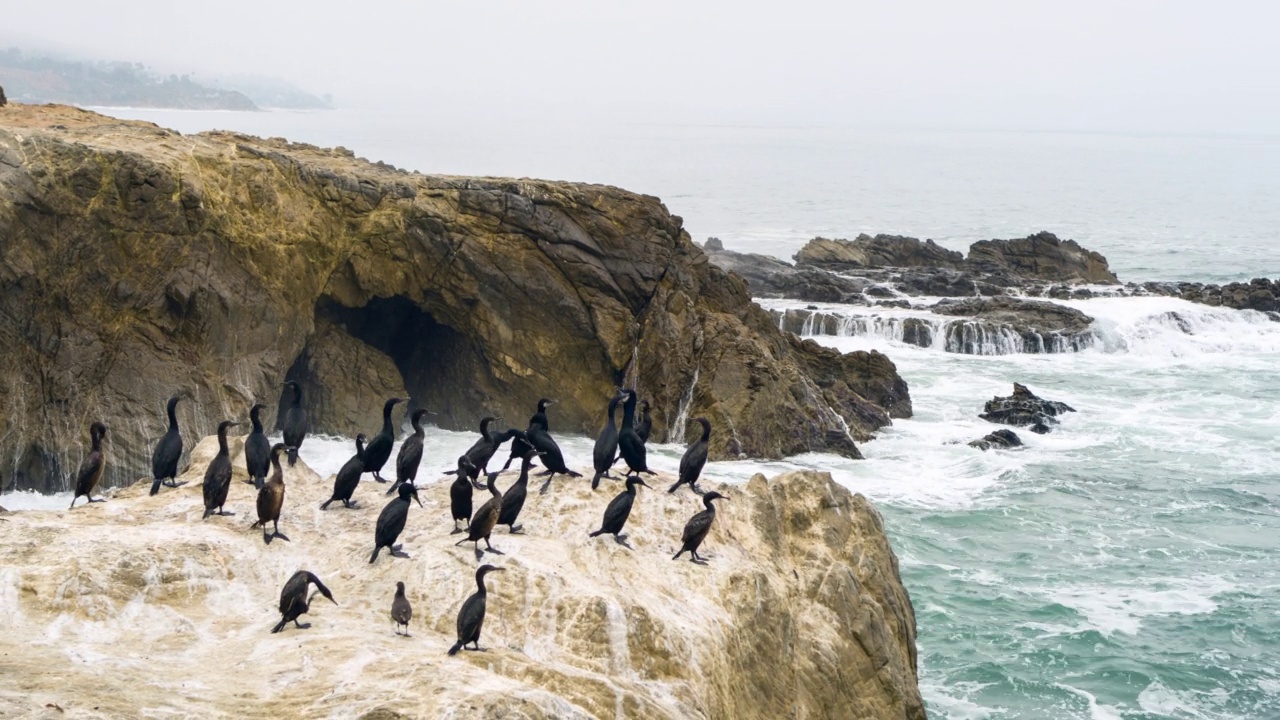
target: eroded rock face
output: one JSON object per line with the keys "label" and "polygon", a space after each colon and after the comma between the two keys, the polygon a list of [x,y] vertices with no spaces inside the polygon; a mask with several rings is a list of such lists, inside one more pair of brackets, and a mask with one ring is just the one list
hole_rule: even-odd
{"label": "eroded rock face", "polygon": [[1007,272],[1016,276],[1057,282],[1073,280],[1101,284],[1115,284],[1119,282],[1115,274],[1110,271],[1106,259],[1099,253],[1085,249],[1073,240],[1061,240],[1051,233],[1041,232],[1021,239],[980,241],[971,245],[966,264],[976,271],[991,273]]}
{"label": "eroded rock face", "polygon": [[[472,429],[482,415],[526,418],[540,396],[557,398],[557,431],[595,433],[614,385],[632,385],[653,404],[655,438],[683,437],[676,417],[702,416],[735,432],[713,435],[712,458],[728,456],[731,445],[750,455],[774,457],[815,449],[853,454],[850,438],[867,437],[888,414],[842,414],[871,400],[846,393],[884,378],[851,376],[822,388],[807,373],[817,348],[793,343],[750,298],[745,282],[713,265],[657,199],[597,185],[416,175],[351,157],[349,152],[227,133],[182,136],[145,123],[119,121],[76,108],[18,105],[0,118],[0,267],[0,431],[8,440],[0,451],[1,482],[47,490],[65,486],[90,419],[106,420],[116,442],[104,485],[130,483],[148,472],[151,445],[163,430],[162,403],[177,390],[193,398],[192,433],[209,434],[219,419],[241,417],[255,400],[273,404],[326,320],[394,362],[409,395],[432,410],[443,427]],[[345,382],[331,391],[337,418],[312,420],[346,436],[365,431],[364,410]],[[850,361],[851,370],[892,364]]]}
{"label": "eroded rock face", "polygon": [[1074,408],[1062,402],[1045,400],[1037,396],[1024,386],[1018,383],[1014,383],[1013,395],[1005,397],[996,397],[986,403],[980,417],[990,422],[1018,426],[1029,426],[1032,431],[1041,434],[1046,434],[1059,423],[1056,417],[1066,412],[1075,412]]}
{"label": "eroded rock face", "polygon": [[874,284],[868,280],[838,275],[818,268],[793,266],[774,257],[757,254],[746,254],[722,249],[716,250],[708,248],[708,255],[713,263],[725,270],[733,272],[745,278],[752,296],[763,298],[793,298],[813,302],[824,302],[859,303],[864,301],[862,293]]}
{"label": "eroded rock face", "polygon": [[1013,431],[1009,430],[1001,429],[992,432],[980,439],[972,441],[967,445],[981,450],[996,449],[1007,449],[1015,447],[1019,447],[1023,445],[1022,441]]}
{"label": "eroded rock face", "polygon": [[[332,486],[301,463],[285,471],[286,492],[281,528],[292,540],[264,545],[257,531],[247,531],[254,496],[237,447],[229,507],[238,517],[203,520],[200,480],[217,442],[207,437],[194,449],[186,486],[150,497],[144,483],[113,492],[109,502],[68,511],[10,513],[0,525],[0,613],[8,642],[0,714],[26,717],[54,701],[72,714],[139,717],[150,709],[201,717],[317,716],[595,718],[851,718],[924,720],[917,680],[914,613],[879,514],[866,500],[818,473],[796,473],[714,488],[728,495],[703,548],[708,566],[672,560],[684,522],[702,506],[692,494],[641,490],[627,526],[632,551],[604,537],[589,538],[617,484],[593,495],[586,482],[558,483],[549,495],[531,495],[520,518],[527,534],[494,533],[493,545],[507,554],[485,558],[506,570],[489,576],[488,611],[481,642],[489,651],[448,657],[457,609],[473,589],[474,555],[449,535],[448,482],[424,483],[400,540],[411,559],[382,557],[371,566],[372,519],[386,499],[376,483],[362,483],[355,496],[365,510],[315,510]],[[315,573],[330,587],[338,605],[318,597],[303,620],[313,627],[273,634],[280,587],[299,568]],[[395,635],[388,612],[397,581],[404,581],[415,611],[408,638]],[[138,657],[165,671],[102,693],[100,679],[136,674]],[[506,488],[517,474],[509,471],[497,483]],[[660,489],[674,480],[665,476],[650,480]]]}
{"label": "eroded rock face", "polygon": [[[1090,328],[1094,319],[1079,310],[1055,303],[1011,297],[947,299],[934,304],[930,309],[936,314],[969,318],[980,323],[989,332],[1010,332],[1021,340],[1022,347],[1016,351],[1031,353],[1075,352],[1092,346],[1095,338]],[[964,353],[964,327],[950,325],[947,332],[957,334],[956,343]]]}
{"label": "eroded rock face", "polygon": [[854,240],[815,238],[805,245],[795,256],[796,263],[834,270],[842,270],[856,268],[915,267],[948,268],[961,269],[964,264],[964,256],[960,253],[943,248],[930,240],[922,241],[918,239],[904,236],[859,234]]}
{"label": "eroded rock face", "polygon": [[1272,314],[1273,319],[1280,319],[1280,280],[1265,278],[1255,278],[1247,282],[1239,282],[1222,285],[1197,283],[1168,283],[1150,282],[1131,288],[1144,293],[1171,296],[1206,305],[1254,310]]}

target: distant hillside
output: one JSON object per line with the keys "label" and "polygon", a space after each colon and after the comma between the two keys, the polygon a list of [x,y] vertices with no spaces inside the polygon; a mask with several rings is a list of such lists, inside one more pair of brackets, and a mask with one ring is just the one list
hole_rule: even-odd
{"label": "distant hillside", "polygon": [[26,103],[52,102],[80,105],[193,109],[254,110],[264,107],[302,109],[319,109],[332,107],[329,101],[307,93],[282,80],[242,76],[225,81],[197,82],[188,75],[158,75],[140,63],[75,61],[33,55],[11,48],[0,52],[0,83],[11,101]]}

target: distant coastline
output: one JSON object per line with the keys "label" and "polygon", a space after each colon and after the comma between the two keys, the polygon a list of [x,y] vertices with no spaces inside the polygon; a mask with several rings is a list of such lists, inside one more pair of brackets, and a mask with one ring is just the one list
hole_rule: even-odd
{"label": "distant coastline", "polygon": [[148,109],[253,111],[265,109],[309,110],[333,109],[331,97],[311,94],[283,80],[245,75],[228,78],[196,79],[189,75],[160,75],[140,63],[79,61],[36,55],[11,48],[0,52],[0,83],[11,101],[31,104],[56,103],[108,108],[144,108]]}

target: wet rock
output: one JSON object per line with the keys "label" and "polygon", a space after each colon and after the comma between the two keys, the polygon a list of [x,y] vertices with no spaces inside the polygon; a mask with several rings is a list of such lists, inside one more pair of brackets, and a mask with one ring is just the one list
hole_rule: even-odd
{"label": "wet rock", "polygon": [[1280,312],[1280,280],[1265,278],[1255,278],[1247,282],[1236,282],[1223,285],[1196,283],[1149,282],[1128,287],[1136,294],[1153,294],[1180,298],[1187,301],[1201,304],[1270,313]]}
{"label": "wet rock", "polygon": [[[264,548],[260,533],[247,531],[255,496],[237,451],[228,507],[239,516],[202,521],[201,478],[217,442],[208,437],[195,444],[188,485],[150,497],[146,483],[121,490],[106,504],[85,509],[11,513],[0,524],[0,563],[5,575],[6,692],[0,694],[0,712],[6,717],[29,717],[32,698],[53,698],[70,708],[98,707],[103,717],[137,717],[156,706],[183,717],[315,717],[328,715],[429,718],[861,718],[925,720],[917,679],[916,618],[880,513],[865,499],[819,472],[798,472],[705,489],[727,493],[703,549],[708,565],[672,561],[682,526],[702,506],[691,497],[642,490],[627,526],[633,551],[585,533],[600,523],[601,495],[583,483],[564,483],[524,508],[525,535],[494,534],[493,545],[507,554],[485,558],[506,571],[491,576],[482,644],[488,651],[444,656],[454,637],[456,611],[473,586],[474,560],[469,547],[455,548],[436,534],[447,513],[447,484],[422,480],[423,509],[414,504],[403,540],[412,560],[383,558],[370,566],[372,510],[318,512],[333,486],[302,463],[284,470],[287,490],[281,528],[293,541]],[[305,618],[313,627],[270,635],[281,585],[299,567],[314,572],[330,587],[338,604],[318,598]],[[401,579],[415,610],[410,639],[397,637],[382,610]],[[121,683],[110,693],[100,692],[100,679],[136,673],[138,657],[165,669],[170,681]],[[381,487],[362,482],[354,499],[367,508],[385,504]],[[195,676],[211,687],[236,687],[236,693],[180,691]],[[65,662],[69,646],[94,662]],[[662,488],[675,480],[664,474],[649,481]],[[505,488],[516,475],[510,471],[497,482]]]}
{"label": "wet rock", "polygon": [[[540,396],[557,397],[557,431],[594,434],[614,385],[631,384],[655,406],[654,436],[662,442],[680,410],[738,430],[741,451],[760,458],[817,450],[853,454],[847,438],[868,436],[891,415],[864,411],[870,399],[851,396],[861,378],[820,389],[807,369],[829,361],[810,346],[794,344],[750,298],[747,282],[712,263],[658,199],[594,184],[416,175],[310,145],[223,132],[178,136],[148,123],[122,121],[70,107],[15,105],[0,116],[0,363],[0,407],[21,409],[0,414],[0,483],[49,490],[61,487],[85,450],[84,417],[102,417],[113,430],[105,486],[130,484],[148,473],[151,445],[163,431],[163,402],[178,389],[192,398],[186,432],[208,434],[223,417],[241,418],[254,401],[274,402],[284,381],[306,373],[305,353],[329,322],[374,351],[375,378],[330,383],[335,417],[312,417],[314,423],[347,436],[369,431],[365,397],[400,384],[446,428],[471,430],[483,415],[525,418]],[[357,360],[334,354],[330,366],[344,373],[365,371]],[[729,432],[713,435],[712,458],[729,457]],[[836,278],[859,296],[863,286]]]}
{"label": "wet rock", "polygon": [[709,237],[704,244],[704,250],[711,251],[722,251],[725,249],[722,241],[717,237]]}
{"label": "wet rock", "polygon": [[[1095,339],[1091,329],[1093,318],[1073,308],[1050,302],[1005,296],[988,298],[943,299],[931,307],[933,312],[942,315],[972,318],[974,325],[948,325],[948,337],[960,345],[989,342],[991,337],[1007,337],[1011,344],[1020,343],[1020,347],[1011,348],[1009,352],[1039,353],[1075,352],[1092,346]],[[981,351],[961,348],[957,351],[969,354],[988,354]]]}
{"label": "wet rock", "polygon": [[1007,449],[1024,445],[1014,431],[1002,429],[991,432],[982,438],[968,443],[968,446],[983,450],[994,449]]}
{"label": "wet rock", "polygon": [[855,240],[815,238],[807,243],[794,257],[798,265],[805,265],[833,270],[895,267],[962,268],[964,263],[964,257],[961,253],[943,248],[931,240],[921,241],[915,238],[881,234],[874,237],[861,233]]}
{"label": "wet rock", "polygon": [[1102,284],[1117,284],[1119,279],[1109,269],[1106,259],[1099,253],[1085,249],[1073,240],[1061,240],[1051,233],[1042,232],[1020,239],[980,241],[971,245],[967,259],[967,266],[974,271],[988,274],[1006,272],[1025,278],[1035,278],[1057,282],[1074,281]]}
{"label": "wet rock", "polygon": [[986,402],[984,412],[978,416],[990,422],[1016,426],[1029,426],[1032,431],[1041,434],[1047,433],[1060,422],[1056,418],[1066,412],[1076,411],[1065,403],[1041,399],[1023,385],[1014,382],[1013,395],[1005,397],[996,397]]}
{"label": "wet rock", "polygon": [[771,256],[739,253],[725,250],[709,250],[708,255],[712,263],[725,270],[734,272],[747,280],[751,296],[762,298],[790,298],[813,302],[844,303],[863,303],[862,294],[872,283],[860,278],[849,278],[816,268],[798,268]]}

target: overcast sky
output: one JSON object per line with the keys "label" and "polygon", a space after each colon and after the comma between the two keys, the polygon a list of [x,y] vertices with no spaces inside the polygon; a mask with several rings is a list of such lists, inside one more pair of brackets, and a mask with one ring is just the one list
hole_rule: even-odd
{"label": "overcast sky", "polygon": [[315,93],[331,92],[340,105],[423,109],[465,117],[497,114],[645,122],[754,123],[1196,132],[1280,132],[1280,2],[1090,0],[1071,2],[948,0],[925,2],[644,2],[488,0],[441,3],[232,0],[205,3],[150,0],[125,2],[50,0],[5,4],[0,45],[55,48],[86,57],[144,62],[159,71],[204,74],[245,72],[284,77]]}

